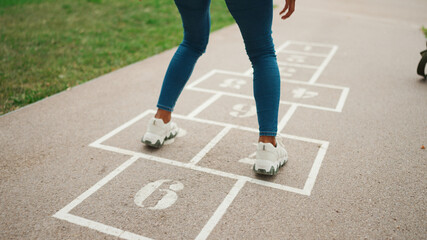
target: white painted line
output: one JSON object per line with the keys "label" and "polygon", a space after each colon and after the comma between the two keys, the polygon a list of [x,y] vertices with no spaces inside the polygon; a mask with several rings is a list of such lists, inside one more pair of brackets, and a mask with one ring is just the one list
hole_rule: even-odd
{"label": "white painted line", "polygon": [[[259,132],[259,129],[247,127],[226,123],[215,121],[197,118],[188,118],[187,116],[176,114],[175,117],[199,122],[204,123],[216,125],[226,127],[231,127],[237,129],[244,130],[252,132]],[[309,138],[292,135],[286,134],[281,134],[282,137],[291,139],[301,141],[318,144],[323,144],[327,142],[327,141]]]}
{"label": "white painted line", "polygon": [[[215,90],[194,87],[190,89],[192,90],[201,92],[214,93],[220,93],[227,96],[237,97],[246,99],[250,99],[253,100],[254,98],[255,97],[241,94],[226,92]],[[326,111],[339,112],[334,108],[324,107],[320,106],[305,104],[295,102],[285,101],[281,100],[280,102],[281,104],[292,105],[294,104],[298,106],[303,107],[314,109],[322,110]]]}
{"label": "white painted line", "polygon": [[283,50],[280,52],[285,53],[293,54],[298,55],[303,55],[319,57],[326,57],[329,55],[327,54],[323,54],[308,52],[297,51],[291,50]]}
{"label": "white painted line", "polygon": [[[137,157],[165,164],[168,164],[173,166],[185,168],[202,172],[219,176],[233,179],[238,180],[243,180],[251,182],[260,185],[291,192],[299,194],[307,195],[304,190],[288,186],[261,180],[251,178],[251,177],[244,176],[204,167],[192,164],[193,163],[185,163],[177,161],[155,156],[133,151],[121,149],[116,147],[100,145],[96,147],[98,148],[114,152],[121,154],[125,154],[127,155],[131,154]],[[304,141],[298,138],[297,138],[294,140],[299,140]],[[317,141],[322,143],[325,141]],[[285,136],[284,133],[280,135]]]}
{"label": "white painted line", "polygon": [[280,133],[280,134],[282,137],[294,140],[306,142],[322,145],[322,144],[327,143],[327,141],[315,139],[303,137],[292,135]]}
{"label": "white painted line", "polygon": [[239,162],[242,163],[246,164],[251,165],[251,167],[252,169],[252,165],[255,163],[255,159],[251,158],[242,158],[244,159],[240,159]]}
{"label": "white painted line", "polygon": [[133,156],[107,175],[94,185],[79,196],[55,214],[54,217],[59,216],[62,214],[65,214],[72,210],[72,209],[83,201],[106,184],[112,179],[122,172],[125,169],[135,162],[138,158],[137,156]]}
{"label": "white painted line", "polygon": [[326,154],[329,144],[329,142],[324,142],[319,149],[318,153],[310,171],[309,175],[304,186],[304,191],[309,197],[313,188],[318,174],[323,160]]}
{"label": "white painted line", "polygon": [[155,110],[153,110],[149,109],[123,124],[97,140],[90,144],[88,145],[91,146],[92,146],[103,142],[110,138],[119,132],[133,124],[139,120],[143,118],[147,115],[151,113],[155,113]]}
{"label": "white painted line", "polygon": [[[249,181],[256,184],[265,186],[277,189],[291,192],[299,194],[307,195],[307,192],[305,190],[266,181],[250,178],[252,177],[243,176],[214,169],[199,166],[192,163],[186,163],[146,154],[140,152],[136,152],[115,147],[103,145],[100,144],[95,147],[105,150],[115,152],[120,154],[131,155],[149,160],[174,166],[181,167],[194,170],[232,179]],[[282,137],[300,141],[309,142],[319,144],[324,144],[328,142],[319,140],[301,137],[285,134],[280,134]],[[316,159],[320,158],[318,156]],[[254,129],[252,130],[259,131]]]}
{"label": "white painted line", "polygon": [[322,63],[318,69],[313,75],[310,80],[309,83],[315,83],[317,81],[321,74],[329,63],[336,52],[338,48],[337,46],[333,46],[331,52],[329,54]]}
{"label": "white painted line", "polygon": [[194,164],[194,165],[198,163],[206,154],[208,152],[230,131],[231,127],[232,126],[227,126],[212,139],[196,156],[191,159],[190,163]]}
{"label": "white painted line", "polygon": [[216,70],[214,69],[212,70],[198,79],[188,85],[186,88],[190,89],[194,86],[198,84],[206,79],[210,77],[216,73]]}
{"label": "white painted line", "polygon": [[302,189],[300,189],[288,186],[275,183],[261,180],[252,178],[249,178],[247,181],[255,184],[267,187],[273,188],[279,190],[295,193],[303,195],[307,195],[306,191],[305,191]]}
{"label": "white painted line", "polygon": [[312,69],[316,69],[320,66],[310,65],[304,64],[290,63],[279,61],[277,61],[277,62],[279,66],[282,65],[295,67],[306,68]]}
{"label": "white painted line", "polygon": [[320,43],[311,42],[307,42],[297,41],[289,40],[290,44],[305,45],[316,46],[323,47],[327,47],[331,48],[335,47],[335,45]]}
{"label": "white painted line", "polygon": [[249,77],[251,77],[253,73],[253,69],[251,68],[249,69],[242,74],[245,75]]}
{"label": "white painted line", "polygon": [[303,81],[287,79],[282,79],[282,82],[286,82],[291,83],[304,85],[320,87],[343,90],[347,88],[348,87],[343,87],[341,86],[328,84],[318,83],[311,83]]}
{"label": "white painted line", "polygon": [[[298,84],[308,85],[321,87],[337,89],[345,89],[346,87],[331,84],[317,83],[310,83],[306,81],[295,80],[287,79],[282,79],[282,81],[287,82]],[[212,72],[207,73],[211,76],[215,74],[226,74],[231,75],[245,77],[247,78],[251,76],[249,76],[243,73],[215,69],[213,74],[210,73]],[[225,93],[223,92],[218,90],[204,89],[205,88],[192,87],[191,90],[199,90],[214,91],[220,93]],[[251,96],[246,95],[242,95],[247,98]],[[243,94],[235,94],[240,96]],[[208,78],[203,78],[204,81]]]}
{"label": "white painted line", "polygon": [[191,90],[203,92],[218,94],[222,94],[224,95],[238,97],[248,99],[254,99],[254,97],[252,96],[242,94],[234,93],[227,92],[223,91],[208,89],[196,87],[194,87],[189,90]]}
{"label": "white painted line", "polygon": [[65,213],[67,214],[62,214],[57,216],[55,215],[53,216],[59,219],[67,221],[71,223],[92,229],[103,233],[118,237],[123,239],[134,240],[151,240],[151,238],[144,237],[136,234],[132,233],[113,227],[94,221],[77,216],[71,214]]}
{"label": "white painted line", "polygon": [[286,113],[281,120],[278,125],[278,132],[281,132],[284,128],[294,113],[298,106],[296,104],[292,104]]}
{"label": "white painted line", "polygon": [[276,49],[276,52],[280,52],[284,50],[282,49],[285,49],[291,42],[290,41],[286,41],[285,43],[280,46]]}
{"label": "white painted line", "polygon": [[296,105],[300,107],[303,107],[313,109],[321,110],[325,111],[338,112],[335,108],[325,107],[313,105],[299,103],[287,101],[280,101],[281,104]]}
{"label": "white painted line", "polygon": [[215,212],[204,227],[203,228],[199,234],[195,239],[198,240],[202,240],[206,239],[221,219],[233,201],[245,184],[247,182],[244,180],[238,180],[228,194],[223,201],[216,210]]}
{"label": "white painted line", "polygon": [[216,93],[202,104],[190,113],[189,112],[188,117],[193,117],[195,116],[201,112],[206,108],[209,106],[223,95],[223,94],[220,93]]}
{"label": "white painted line", "polygon": [[349,88],[344,88],[342,93],[341,94],[340,98],[336,107],[337,111],[342,112],[342,110],[344,106],[346,100],[349,92]]}

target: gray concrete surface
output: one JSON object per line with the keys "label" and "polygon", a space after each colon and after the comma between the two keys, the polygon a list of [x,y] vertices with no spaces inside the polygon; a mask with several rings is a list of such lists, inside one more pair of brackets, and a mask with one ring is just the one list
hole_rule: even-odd
{"label": "gray concrete surface", "polygon": [[425,49],[425,40],[420,30],[423,24],[427,27],[427,2],[423,0],[401,1],[394,0],[358,1],[349,2],[336,0],[316,1],[298,1],[295,14],[287,21],[281,22],[276,11],[273,32],[283,79],[279,127],[290,156],[289,161],[276,177],[268,178],[254,175],[250,168],[257,139],[257,122],[254,114],[249,62],[237,26],[233,25],[212,34],[207,52],[200,60],[186,88],[179,99],[173,118],[183,130],[176,140],[159,150],[150,149],[140,143],[148,118],[153,115],[163,76],[174,49],[118,70],[19,110],[0,117],[0,239],[142,239],[364,239],[423,239],[427,238],[426,189],[427,152],[420,147],[427,144],[427,83],[415,74],[420,51]]}

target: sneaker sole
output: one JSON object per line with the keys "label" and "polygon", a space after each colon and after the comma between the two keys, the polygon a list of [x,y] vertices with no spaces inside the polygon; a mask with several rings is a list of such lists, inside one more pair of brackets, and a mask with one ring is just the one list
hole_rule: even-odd
{"label": "sneaker sole", "polygon": [[256,169],[256,164],[253,165],[253,171],[258,174],[263,175],[265,175],[272,176],[277,174],[279,169],[286,164],[287,160],[286,158],[280,165],[275,168],[275,166],[273,165],[271,165],[269,170],[267,172],[268,167],[260,168]]}
{"label": "sneaker sole", "polygon": [[157,135],[149,133],[146,133],[142,139],[141,138],[141,142],[151,147],[158,148],[162,147],[166,141],[172,139],[177,136],[178,132],[177,130],[175,134],[171,133],[169,134],[171,135],[167,136],[161,141],[161,137]]}

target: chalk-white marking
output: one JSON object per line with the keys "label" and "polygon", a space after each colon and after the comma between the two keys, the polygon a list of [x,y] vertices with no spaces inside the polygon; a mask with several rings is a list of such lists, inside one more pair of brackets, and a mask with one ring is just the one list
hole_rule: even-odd
{"label": "chalk-white marking", "polygon": [[349,88],[344,88],[342,92],[339,100],[337,104],[336,109],[340,112],[341,112],[343,108],[349,92]]}
{"label": "chalk-white marking", "polygon": [[79,196],[63,208],[57,212],[54,216],[55,217],[62,214],[67,213],[72,210],[72,209],[83,201],[106,184],[112,179],[122,172],[125,169],[135,162],[138,158],[137,156],[132,156],[131,158],[126,161],[94,185]]}
{"label": "chalk-white marking", "polygon": [[[253,165],[255,162],[256,155],[256,151],[252,153],[247,157],[239,160],[240,163],[244,163],[246,164]],[[257,143],[253,143],[254,147],[255,146],[259,145]]]}
{"label": "chalk-white marking", "polygon": [[200,113],[201,112],[206,108],[209,106],[221,97],[224,94],[218,93],[215,94],[203,103],[190,113],[189,112],[188,117],[193,117]]}
{"label": "chalk-white marking", "polygon": [[220,87],[225,88],[241,89],[241,86],[247,84],[246,80],[242,79],[231,78],[227,78],[226,80],[225,78],[223,82],[219,84]]}
{"label": "chalk-white marking", "polygon": [[312,50],[312,46],[307,45],[307,46],[304,47],[304,51],[311,51]]}
{"label": "chalk-white marking", "polygon": [[305,61],[307,56],[296,55],[294,54],[286,58],[287,61],[292,63],[303,64]]}
{"label": "chalk-white marking", "polygon": [[336,46],[334,45],[321,43],[311,42],[305,42],[299,41],[289,40],[289,44],[305,45],[305,46],[309,45],[312,46],[325,47],[332,48]]}
{"label": "chalk-white marking", "polygon": [[253,73],[253,69],[251,68],[249,69],[243,73],[243,75],[250,76],[252,76]]}
{"label": "chalk-white marking", "polygon": [[282,79],[282,82],[286,82],[291,83],[304,85],[311,86],[321,87],[335,89],[343,90],[347,88],[348,87],[344,87],[330,84],[316,83],[310,83],[303,81],[294,80],[290,79]]}
{"label": "chalk-white marking", "polygon": [[55,214],[54,217],[74,224],[92,229],[97,231],[117,237],[124,239],[133,240],[151,240],[151,238],[149,238],[142,236],[129,232],[110,226],[94,221],[77,216],[67,213],[63,214]]}
{"label": "chalk-white marking", "polygon": [[231,111],[229,114],[234,117],[240,118],[244,118],[256,116],[257,113],[255,105],[245,104],[237,104],[232,107],[234,111]]}
{"label": "chalk-white marking", "polygon": [[[284,185],[269,182],[261,180],[257,180],[250,177],[244,176],[239,175],[218,170],[199,166],[192,163],[185,163],[177,161],[155,156],[146,154],[140,152],[136,152],[119,148],[100,144],[101,145],[96,146],[97,148],[122,154],[129,155],[133,155],[148,160],[179,167],[190,169],[211,174],[223,177],[239,180],[239,179],[249,181],[256,184],[266,186],[277,189],[287,191],[304,195],[308,195],[301,189],[300,189]],[[292,139],[301,141],[305,141],[307,139],[303,138],[294,136]],[[321,144],[325,142],[320,140],[313,140],[312,142]],[[281,134],[281,136],[292,137],[291,135]]]}
{"label": "chalk-white marking", "polygon": [[197,164],[206,154],[208,152],[227,134],[230,130],[232,128],[228,126],[223,129],[199,152],[196,156],[191,159],[190,163],[195,164]]}
{"label": "chalk-white marking", "polygon": [[197,79],[193,82],[189,84],[188,84],[186,88],[190,89],[194,86],[198,84],[208,78],[215,74],[217,71],[214,69],[212,70],[198,79]]}
{"label": "chalk-white marking", "polygon": [[282,53],[295,54],[309,56],[322,57],[326,57],[329,55],[327,54],[322,54],[310,52],[297,51],[293,50],[283,50],[281,51]]}
{"label": "chalk-white marking", "polygon": [[[193,159],[189,163],[185,163],[119,148],[100,144],[124,129],[128,127],[147,115],[156,111],[149,109],[90,144],[89,146],[118,153],[132,156],[132,157],[63,208],[52,216],[75,224],[93,229],[107,234],[126,239],[151,239],[139,235],[90,220],[70,214],[69,213],[72,209],[102,187],[139,158],[143,158],[149,160],[198,171],[238,180],[231,190],[212,216],[199,234],[197,239],[206,239],[225,213],[239,192],[247,182],[258,184],[264,186],[309,196],[313,188],[322,162],[325,156],[329,143],[325,141],[301,137],[285,134],[278,134],[283,137],[295,140],[316,143],[321,145],[303,189],[295,188],[279,184],[216,170],[195,165],[211,149],[226,135],[231,128],[240,129],[258,133],[258,129],[249,128],[237,125],[195,118],[195,115],[217,99],[213,97],[206,101],[206,106],[198,108],[187,116],[177,115],[174,117],[221,126],[225,128],[198,153],[199,157]],[[163,209],[172,205],[177,199],[176,191],[181,190],[184,186],[180,182],[176,182],[167,189],[159,189],[167,192],[166,196],[159,201],[153,209]],[[279,123],[280,132],[284,127],[300,104],[292,103],[287,103],[292,105]],[[233,72],[218,70],[213,70],[186,87],[189,89],[208,78],[216,73],[237,74]],[[334,88],[344,89],[336,108],[341,111],[348,94],[349,88],[334,86]],[[142,202],[150,195],[153,188],[148,189],[150,190],[144,191],[140,190],[139,195],[135,197],[135,202],[142,206]],[[284,50],[292,41],[288,41],[277,50]],[[214,93],[220,95],[224,93],[218,91]],[[315,85],[319,85],[313,82],[306,84]],[[322,64],[326,66],[325,62],[331,61],[327,59]],[[239,75],[247,76],[244,73]],[[328,57],[332,57],[333,52]],[[246,95],[242,98],[248,98]],[[251,153],[249,160],[253,155]]]}
{"label": "chalk-white marking", "polygon": [[206,239],[218,223],[225,213],[233,201],[245,184],[247,182],[244,180],[238,180],[228,194],[212,216],[195,239],[198,240],[202,240]]}
{"label": "chalk-white marking", "polygon": [[89,146],[95,145],[98,143],[104,142],[106,140],[110,138],[116,134],[129,126],[133,124],[144,117],[151,113],[155,113],[155,111],[153,110],[146,110],[146,111],[140,114],[132,119],[128,121],[124,124],[115,129],[104,136],[93,142],[94,143],[89,144]]}
{"label": "chalk-white marking", "polygon": [[301,88],[296,88],[292,90],[293,98],[302,99],[312,98],[318,96],[318,92],[310,91],[306,90],[308,89],[303,88],[299,87]]}
{"label": "chalk-white marking", "polygon": [[[298,84],[310,85],[315,86],[330,88],[344,89],[345,87],[330,84],[318,83],[311,83],[304,81],[292,80],[286,79],[281,80],[285,82],[290,82]],[[206,80],[215,74],[224,74],[237,76],[244,77],[248,78],[249,76],[242,73],[227,71],[215,69],[205,75],[209,75],[209,77],[202,76],[204,77],[200,78],[203,81],[197,82],[200,83]],[[193,85],[191,89],[194,90],[194,86],[196,85]],[[207,89],[205,90],[209,90],[211,89]],[[201,89],[199,88],[198,88],[196,89]],[[217,92],[222,92],[220,91],[219,91]]]}
{"label": "chalk-white marking", "polygon": [[[193,87],[191,90],[203,92],[212,93],[221,93],[224,95],[229,96],[236,97],[253,100],[254,98],[253,96],[249,96],[247,95],[234,93],[226,92],[215,90]],[[320,110],[336,112],[341,112],[335,108],[325,107],[307,104],[300,103],[288,101],[280,100],[280,103],[289,105],[296,104],[297,106],[304,107],[312,109],[316,109]]]}
{"label": "chalk-white marking", "polygon": [[333,46],[331,51],[321,64],[318,69],[313,75],[310,80],[309,83],[315,83],[318,79],[326,67],[329,63],[336,52],[338,48],[337,46]]}
{"label": "chalk-white marking", "polygon": [[187,131],[185,129],[181,128],[180,127],[177,135],[178,139],[179,138],[183,137],[187,135]]}
{"label": "chalk-white marking", "polygon": [[[161,179],[163,180],[158,180],[154,182],[151,182],[146,185],[137,192],[134,199],[135,204],[140,207],[144,207],[143,202],[153,193],[157,190],[162,191],[166,193],[157,203],[154,207],[148,207],[148,209],[155,210],[160,210],[165,209],[171,206],[175,203],[178,198],[178,196],[176,192],[181,190],[185,187],[181,182],[177,181],[173,181],[168,179]],[[168,182],[172,182],[168,189],[158,189],[161,185]]]}
{"label": "chalk-white marking", "polygon": [[324,142],[320,147],[317,155],[311,169],[307,179],[304,186],[304,191],[308,196],[310,195],[315,183],[318,174],[323,160],[326,154],[329,144],[329,142]]}
{"label": "chalk-white marking", "polygon": [[[248,157],[249,158],[244,158],[239,160],[240,164],[241,163],[247,164],[252,166],[255,162],[255,158],[252,158]],[[252,155],[254,154],[251,154],[252,157],[253,157]],[[256,152],[255,153],[256,155]]]}
{"label": "chalk-white marking", "polygon": [[[190,89],[192,90],[202,92],[217,94],[223,94],[223,95],[236,97],[253,100],[255,98],[252,96],[237,93],[233,93],[224,91],[194,87],[194,86]],[[303,107],[327,111],[337,112],[341,112],[340,108],[335,108],[325,107],[313,105],[294,102],[286,101],[281,100],[280,103],[282,104],[286,104],[290,105],[292,104],[296,104],[301,107]],[[327,84],[322,84],[306,82],[293,80],[282,80],[283,82],[287,82],[306,85],[313,86],[322,87],[326,88],[339,89],[343,90],[347,88],[344,87]],[[245,75],[245,74],[227,71],[219,70],[215,70],[215,73],[224,74],[234,75],[236,76],[249,77]],[[208,79],[202,77],[203,81],[204,80]],[[346,95],[341,95],[344,96]]]}
{"label": "chalk-white marking", "polygon": [[286,41],[285,43],[280,46],[276,49],[276,52],[280,52],[284,50],[282,49],[284,49],[288,46],[290,45],[288,44],[292,43],[290,41]]}
{"label": "chalk-white marking", "polygon": [[286,66],[288,67],[279,67],[279,70],[281,77],[285,77],[289,78],[291,77],[297,72],[295,68],[294,67],[290,67]]}
{"label": "chalk-white marking", "polygon": [[292,117],[298,106],[299,105],[293,104],[292,104],[284,116],[283,116],[278,125],[278,132],[281,132],[284,128],[290,119]]}
{"label": "chalk-white marking", "polygon": [[279,61],[277,61],[278,65],[281,66],[281,65],[288,66],[303,68],[313,69],[317,69],[319,66],[305,64],[291,63]]}

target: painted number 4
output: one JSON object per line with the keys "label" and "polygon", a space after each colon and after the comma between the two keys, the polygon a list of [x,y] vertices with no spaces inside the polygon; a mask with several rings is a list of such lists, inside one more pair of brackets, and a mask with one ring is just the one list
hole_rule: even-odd
{"label": "painted number 4", "polygon": [[[160,210],[165,209],[169,207],[175,203],[178,198],[177,192],[183,189],[184,185],[178,181],[174,181],[167,179],[164,179],[149,183],[139,190],[135,196],[134,201],[137,206],[141,207],[145,207],[152,210]],[[157,203],[154,207],[148,207],[144,206],[143,202],[149,197],[157,190],[161,192],[166,192],[163,196]],[[161,189],[160,187],[167,183],[171,183],[168,189]]]}

